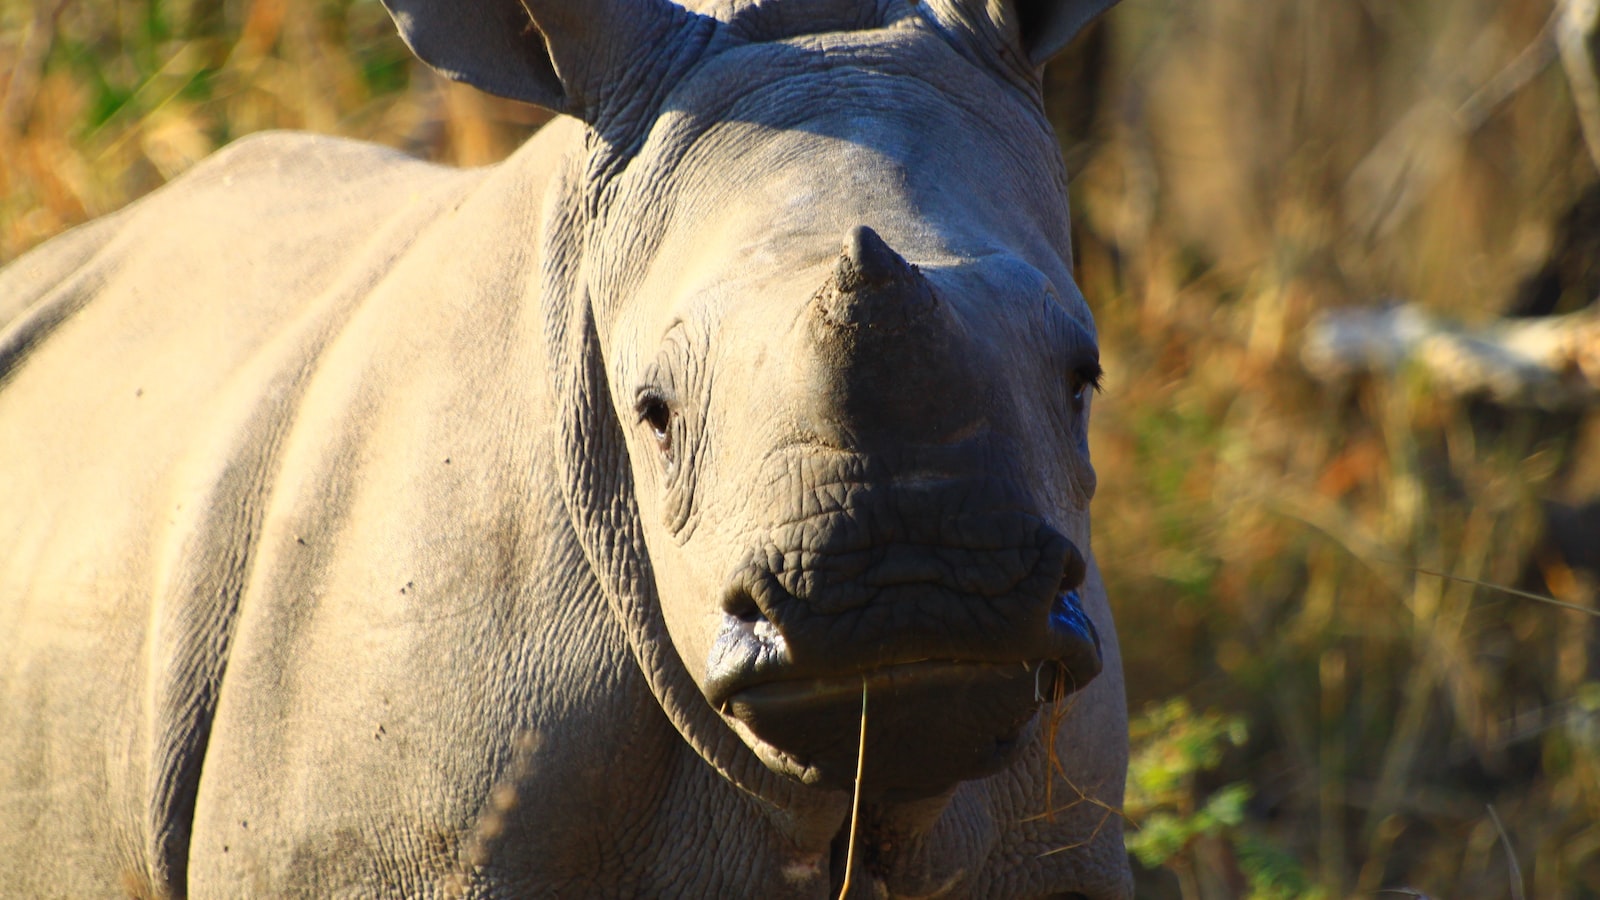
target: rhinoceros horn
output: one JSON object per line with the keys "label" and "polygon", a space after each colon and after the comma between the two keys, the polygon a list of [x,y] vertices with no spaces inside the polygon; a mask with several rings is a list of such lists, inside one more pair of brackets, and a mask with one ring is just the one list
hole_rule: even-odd
{"label": "rhinoceros horn", "polygon": [[940,299],[926,275],[897,252],[871,227],[855,226],[846,236],[833,270],[813,300],[814,327],[810,331],[811,343],[800,352],[814,354],[816,364],[807,401],[816,428],[841,428],[840,440],[879,448],[919,441],[952,440],[984,420],[991,379],[969,359],[980,350],[971,344],[959,317]]}
{"label": "rhinoceros horn", "polygon": [[904,331],[933,308],[934,299],[926,278],[894,250],[871,228],[859,225],[848,234],[832,274],[817,298],[820,313],[824,321],[835,328],[863,331],[867,336],[895,334]]}

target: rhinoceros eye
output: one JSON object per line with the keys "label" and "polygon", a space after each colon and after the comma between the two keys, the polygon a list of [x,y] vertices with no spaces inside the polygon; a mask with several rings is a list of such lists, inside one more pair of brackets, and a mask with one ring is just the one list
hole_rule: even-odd
{"label": "rhinoceros eye", "polygon": [[1082,365],[1072,372],[1070,378],[1071,401],[1075,413],[1081,413],[1085,402],[1089,394],[1100,390],[1103,382],[1104,372],[1098,361]]}
{"label": "rhinoceros eye", "polygon": [[664,398],[653,394],[646,394],[639,399],[637,406],[639,421],[649,428],[663,454],[670,455],[672,442],[671,437],[671,428],[672,410]]}

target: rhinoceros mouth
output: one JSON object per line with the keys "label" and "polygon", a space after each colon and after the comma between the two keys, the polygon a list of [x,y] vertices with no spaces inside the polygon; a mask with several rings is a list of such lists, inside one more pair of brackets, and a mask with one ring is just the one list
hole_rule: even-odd
{"label": "rhinoceros mouth", "polygon": [[[746,712],[758,707],[766,708],[842,702],[862,702],[864,693],[869,696],[893,695],[907,688],[965,687],[988,676],[997,676],[1006,681],[1017,679],[1019,669],[1043,685],[1047,675],[1053,679],[1053,663],[1035,662],[1008,665],[952,660],[921,660],[881,667],[848,676],[800,678],[762,683],[737,691],[724,704],[723,712],[743,718]],[[1044,690],[1041,686],[1037,696],[1044,698]]]}
{"label": "rhinoceros mouth", "polygon": [[[818,788],[852,790],[860,757],[863,794],[903,801],[939,795],[962,781],[987,776],[1007,767],[1025,743],[1059,668],[1052,660],[1005,664],[951,660],[924,660],[881,667],[847,675],[789,679],[760,683],[735,692],[722,705],[722,713],[769,767]],[[862,748],[863,691],[866,695],[864,758]]]}
{"label": "rhinoceros mouth", "polygon": [[950,672],[969,673],[983,667],[1031,672],[1040,685],[1038,693],[1045,697],[1068,694],[1086,685],[1100,672],[1102,647],[1098,631],[1084,608],[1076,584],[1082,581],[1081,570],[1067,576],[1045,612],[1043,624],[1035,632],[1009,645],[984,642],[939,641],[945,650],[959,648],[955,653],[918,654],[918,642],[893,633],[866,647],[857,642],[833,644],[832,659],[815,653],[798,660],[782,629],[760,616],[726,614],[708,660],[704,694],[723,713],[735,696],[799,698],[809,694],[817,702],[839,693],[858,695],[864,678],[870,693],[876,682],[888,687],[920,680],[933,684],[948,680]]}
{"label": "rhinoceros mouth", "polygon": [[990,775],[1012,760],[1041,704],[1090,683],[1102,667],[1100,640],[1078,594],[1087,580],[1088,564],[1076,545],[1039,515],[1014,482],[969,477],[932,483],[848,484],[840,495],[808,496],[815,501],[763,534],[733,569],[719,598],[722,614],[708,652],[700,687],[710,703],[770,768],[820,787],[847,789],[855,784],[863,687],[869,697],[863,791],[912,799],[935,796],[966,780]]}
{"label": "rhinoceros mouth", "polygon": [[[963,781],[990,775],[1006,767],[1024,745],[1041,706],[1083,686],[1098,673],[1101,661],[1098,636],[1074,589],[1065,591],[1050,605],[1050,629],[1060,632],[1074,652],[1044,659],[890,659],[881,664],[822,671],[791,662],[781,633],[767,622],[730,621],[716,661],[725,665],[707,686],[706,696],[769,768],[818,788],[848,790],[855,785],[865,694],[866,748],[861,778],[864,793],[898,801],[937,796]],[[730,671],[726,664],[735,658],[743,663]]]}

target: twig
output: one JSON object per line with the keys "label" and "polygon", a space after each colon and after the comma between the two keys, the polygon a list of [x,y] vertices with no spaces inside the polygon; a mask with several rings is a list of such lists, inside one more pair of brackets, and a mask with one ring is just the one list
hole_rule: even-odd
{"label": "twig", "polygon": [[1470,585],[1600,618],[1600,609],[1593,608],[1560,600],[1554,597],[1481,580],[1456,575],[1420,566],[1387,554],[1378,548],[1377,542],[1346,523],[1341,522],[1309,503],[1291,498],[1276,497],[1263,502],[1267,508],[1316,530],[1335,542],[1353,558],[1368,565],[1372,572],[1397,596],[1407,593],[1404,585],[1391,580],[1377,564],[1458,583]]}
{"label": "twig", "polygon": [[1561,20],[1557,29],[1557,43],[1564,69],[1571,85],[1573,100],[1585,142],[1595,167],[1600,170],[1600,78],[1597,78],[1588,43],[1600,18],[1600,3],[1595,0],[1562,0],[1560,8]]}
{"label": "twig", "polygon": [[[1424,96],[1391,127],[1351,172],[1345,189],[1354,220],[1369,241],[1391,232],[1448,167],[1439,163],[1443,157],[1458,150],[1461,142],[1482,127],[1495,111],[1560,57],[1567,67],[1592,154],[1600,148],[1600,88],[1594,88],[1594,71],[1582,42],[1594,29],[1592,8],[1597,0],[1557,0],[1559,4],[1535,38],[1491,78],[1480,77],[1468,53],[1466,66],[1449,75],[1450,82],[1477,82],[1481,85],[1464,98],[1454,90],[1443,90]],[[1367,7],[1376,19],[1400,22],[1387,3],[1367,2]]]}
{"label": "twig", "polygon": [[1457,119],[1467,132],[1477,131],[1496,109],[1543,71],[1556,59],[1559,51],[1557,36],[1562,15],[1561,9],[1557,9],[1549,17],[1537,36],[1496,75],[1467,98],[1457,109]]}
{"label": "twig", "polygon": [[41,73],[54,40],[59,20],[70,0],[57,0],[38,5],[0,101],[0,127],[8,137],[22,134],[31,113]]}
{"label": "twig", "polygon": [[867,715],[868,689],[865,675],[862,677],[862,705],[857,767],[852,805],[845,872],[840,891],[838,900],[845,900],[849,892],[853,873],[860,802],[867,730]]}
{"label": "twig", "polygon": [[[1600,618],[1600,610],[1562,601],[1552,597],[1480,580],[1462,577],[1417,566],[1407,566],[1416,572],[1454,582],[1485,588],[1521,598],[1533,600]],[[1384,560],[1393,565],[1409,565],[1395,560]]]}
{"label": "twig", "polygon": [[1507,854],[1512,882],[1511,891],[1513,900],[1525,900],[1523,878],[1515,852],[1511,845],[1509,837],[1492,804],[1486,804],[1486,808]]}
{"label": "twig", "polygon": [[1057,854],[1077,849],[1092,844],[1097,838],[1108,822],[1115,816],[1121,816],[1119,811],[1107,807],[1095,827],[1087,837],[1079,841],[1039,853],[1036,858],[1042,859]]}
{"label": "twig", "polygon": [[[1057,739],[1059,727],[1070,707],[1076,703],[1076,684],[1074,684],[1072,694],[1073,700],[1071,704],[1061,702],[1068,696],[1066,689],[1065,680],[1072,677],[1065,667],[1058,665],[1052,687],[1051,709],[1046,734],[1046,785],[1045,808],[1050,820],[1054,822],[1053,791],[1054,772],[1061,772],[1063,779],[1067,779],[1056,752]],[[1045,663],[1041,663],[1040,671],[1043,671]]]}
{"label": "twig", "polygon": [[[202,69],[196,68],[178,85],[141,115],[131,122],[105,146],[95,158],[95,163],[103,163],[121,149],[124,144],[139,133],[153,115],[181,96],[202,74]],[[139,84],[113,115],[91,130],[88,135],[93,136],[108,128],[113,121],[149,88],[181,62],[187,64],[191,61],[189,57],[195,52],[193,43],[187,43],[162,63],[158,69]]]}

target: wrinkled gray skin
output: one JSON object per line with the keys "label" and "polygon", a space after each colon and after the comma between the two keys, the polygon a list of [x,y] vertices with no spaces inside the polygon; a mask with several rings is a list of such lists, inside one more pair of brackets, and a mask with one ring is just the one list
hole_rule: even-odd
{"label": "wrinkled gray skin", "polygon": [[[474,6],[392,0],[403,33],[422,57],[458,79],[568,112],[500,166],[455,172],[347,141],[276,133],[239,142],[153,196],[47,244],[0,273],[0,876],[6,896],[829,896],[841,883],[863,682],[870,722],[854,896],[1124,897],[1130,889],[1119,820],[1127,739],[1118,649],[1089,543],[1087,409],[1096,353],[1090,314],[1070,275],[1065,175],[1038,100],[1038,66],[1111,0],[1039,0],[1021,13],[995,0],[765,0],[688,12],[655,0]],[[1075,598],[1099,630],[1098,652],[1073,619]],[[1059,676],[1069,700],[1039,705]]]}

